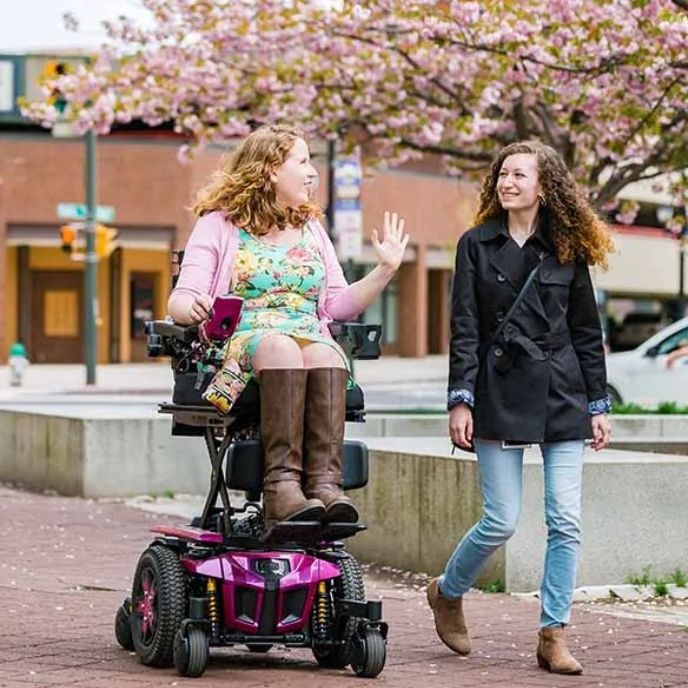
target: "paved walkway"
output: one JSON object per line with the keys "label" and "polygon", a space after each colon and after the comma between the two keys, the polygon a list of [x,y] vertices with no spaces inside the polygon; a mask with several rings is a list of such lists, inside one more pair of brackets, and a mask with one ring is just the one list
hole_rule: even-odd
{"label": "paved walkway", "polygon": [[278,686],[288,688],[376,686],[399,688],[558,687],[665,688],[688,685],[688,637],[683,626],[619,618],[594,605],[576,605],[569,634],[572,647],[586,669],[582,677],[555,677],[538,669],[534,657],[538,611],[537,603],[508,596],[471,593],[466,600],[467,613],[474,640],[474,653],[468,658],[455,657],[440,644],[434,633],[431,615],[425,604],[423,578],[378,571],[367,571],[367,597],[382,598],[390,632],[387,667],[377,680],[357,680],[351,671],[331,671],[318,668],[309,651],[275,649],[265,656],[253,655],[242,649],[216,651],[205,675],[197,680],[182,679],[172,670],[156,670],[141,666],[131,654],[117,647],[113,634],[114,613],[130,587],[137,558],[151,539],[146,529],[155,523],[176,521],[173,517],[141,511],[117,502],[102,502],[27,493],[0,486],[0,608],[3,622],[0,628],[0,687],[75,686],[93,688],[139,688],[185,685],[209,688]]}
{"label": "paved walkway", "polygon": [[[101,365],[96,370],[96,385],[87,387],[85,366],[81,365],[31,365],[26,369],[22,387],[11,387],[8,366],[0,366],[0,399],[7,399],[22,395],[90,392],[99,393],[147,392],[171,392],[173,377],[166,359],[156,363]],[[391,385],[401,382],[423,382],[446,381],[448,370],[447,356],[438,356],[419,358],[407,358],[384,356],[377,360],[355,361],[355,375],[360,385]]]}

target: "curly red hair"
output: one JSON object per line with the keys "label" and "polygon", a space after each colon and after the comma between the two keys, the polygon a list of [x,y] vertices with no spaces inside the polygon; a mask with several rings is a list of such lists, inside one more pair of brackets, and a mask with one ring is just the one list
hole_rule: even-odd
{"label": "curly red hair", "polygon": [[310,202],[297,208],[285,208],[277,202],[276,186],[271,180],[271,173],[287,159],[297,139],[306,139],[301,131],[293,127],[285,125],[268,125],[256,129],[238,146],[215,174],[211,182],[199,191],[192,209],[197,217],[216,211],[223,211],[235,225],[255,235],[263,235],[275,226],[283,230],[287,225],[300,226],[310,219],[322,217],[322,212],[317,204]]}

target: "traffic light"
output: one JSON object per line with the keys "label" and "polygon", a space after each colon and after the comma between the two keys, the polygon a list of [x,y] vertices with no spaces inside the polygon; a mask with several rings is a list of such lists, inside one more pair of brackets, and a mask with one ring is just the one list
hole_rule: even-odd
{"label": "traffic light", "polygon": [[[42,79],[45,81],[53,81],[69,73],[69,66],[67,63],[55,60],[47,62],[43,71]],[[63,93],[58,88],[53,88],[47,101],[62,115],[67,108],[67,101]]]}
{"label": "traffic light", "polygon": [[119,230],[98,224],[95,233],[95,252],[98,257],[106,257],[111,254],[115,247],[115,240]]}
{"label": "traffic light", "polygon": [[77,238],[77,232],[76,228],[68,224],[62,226],[60,229],[60,234],[61,248],[65,253],[70,254],[73,252],[75,243]]}

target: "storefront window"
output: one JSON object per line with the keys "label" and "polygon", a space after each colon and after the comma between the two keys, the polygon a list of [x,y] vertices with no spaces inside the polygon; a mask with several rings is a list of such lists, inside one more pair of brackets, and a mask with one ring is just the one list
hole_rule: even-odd
{"label": "storefront window", "polygon": [[144,323],[155,318],[154,307],[155,309],[155,275],[136,274],[132,276],[130,283],[131,295],[131,336],[132,340],[146,341],[146,334],[144,328]]}
{"label": "storefront window", "polygon": [[[398,285],[396,276],[379,297],[371,305],[362,316],[362,322],[369,324],[381,324],[383,329],[382,334],[382,343],[389,345],[397,343],[398,339]],[[366,266],[366,273],[372,271],[372,266]]]}

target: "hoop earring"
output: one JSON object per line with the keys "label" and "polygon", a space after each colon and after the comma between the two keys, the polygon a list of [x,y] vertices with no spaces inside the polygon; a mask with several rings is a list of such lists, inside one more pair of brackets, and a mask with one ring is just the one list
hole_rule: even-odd
{"label": "hoop earring", "polygon": [[547,203],[545,198],[544,195],[540,194],[538,197],[540,201],[542,207],[547,207]]}

